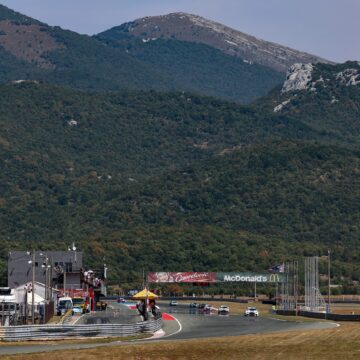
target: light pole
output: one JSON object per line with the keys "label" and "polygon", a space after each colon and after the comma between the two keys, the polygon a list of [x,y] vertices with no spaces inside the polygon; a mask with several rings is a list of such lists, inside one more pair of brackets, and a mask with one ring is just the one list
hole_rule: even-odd
{"label": "light pole", "polygon": [[[28,255],[32,255],[32,259],[27,262],[32,265],[32,284],[31,288],[32,296],[31,304],[32,310],[32,324],[35,324],[35,286],[36,266],[36,252],[33,248],[32,252],[27,252]],[[42,265],[42,267],[45,267],[45,300],[47,300],[48,289],[47,288],[47,277],[49,265],[48,264],[48,259],[46,254],[41,253],[39,254],[42,258],[43,255],[45,258],[45,264]]]}
{"label": "light pole", "polygon": [[45,268],[45,302],[43,306],[43,322],[44,324],[47,320],[48,310],[50,302],[51,304],[52,298],[52,292],[51,275],[52,263],[46,253],[40,253],[40,255],[45,257],[44,262],[43,260],[42,268]]}
{"label": "light pole", "polygon": [[331,292],[331,288],[330,273],[331,275],[330,269],[331,263],[330,259],[330,255],[331,253],[329,248],[328,251],[328,298],[327,313],[330,313],[330,300]]}
{"label": "light pole", "polygon": [[36,323],[35,322],[35,315],[34,311],[35,301],[35,250],[33,250],[32,253],[32,260],[29,261],[30,264],[31,262],[32,268],[32,289],[31,287],[32,295],[32,324]]}
{"label": "light pole", "polygon": [[63,288],[64,296],[66,296],[66,268],[67,267],[63,268]]}
{"label": "light pole", "polygon": [[40,256],[42,256],[45,258],[43,263],[41,267],[44,268],[45,268],[45,301],[49,300],[50,294],[51,285],[50,282],[51,282],[50,277],[50,271],[48,270],[51,270],[51,261],[49,264],[49,259],[46,253],[40,253]]}

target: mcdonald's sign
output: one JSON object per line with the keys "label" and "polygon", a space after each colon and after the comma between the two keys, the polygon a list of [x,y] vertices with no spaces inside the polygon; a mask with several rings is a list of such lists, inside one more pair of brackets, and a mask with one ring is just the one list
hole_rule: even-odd
{"label": "mcdonald's sign", "polygon": [[278,273],[272,273],[271,275],[270,273],[269,282],[273,283],[276,282],[283,282],[281,281],[280,281],[280,277]]}
{"label": "mcdonald's sign", "polygon": [[284,274],[274,273],[263,273],[241,272],[242,273],[234,272],[225,273],[220,271],[217,275],[217,282],[240,282],[263,283],[275,283],[284,282]]}

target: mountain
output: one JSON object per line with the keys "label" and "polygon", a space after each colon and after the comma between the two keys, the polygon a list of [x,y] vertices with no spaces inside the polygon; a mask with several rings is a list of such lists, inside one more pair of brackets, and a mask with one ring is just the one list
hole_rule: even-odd
{"label": "mountain", "polygon": [[[0,110],[0,272],[4,280],[7,254],[10,249],[60,249],[75,241],[78,248],[85,252],[86,266],[98,267],[106,257],[111,281],[133,282],[141,270],[263,270],[276,263],[300,256],[321,255],[333,249],[333,280],[348,286],[347,291],[358,291],[354,283],[360,281],[359,252],[360,155],[359,151],[360,67],[356,61],[343,64],[293,64],[286,76],[265,66],[247,63],[207,44],[164,37],[154,40],[125,31],[112,31],[91,37],[49,26],[0,6]],[[278,85],[270,93],[250,105],[246,106],[194,93],[209,93],[237,100],[250,101],[245,92],[233,84],[239,81],[253,99],[266,89],[258,84],[264,79],[268,87],[277,75]],[[235,82],[227,85],[232,73]],[[215,70],[225,67],[219,76]]]}
{"label": "mountain", "polygon": [[153,69],[149,68],[124,52],[116,49],[108,48],[98,41],[88,36],[82,35],[56,27],[51,27],[12,11],[0,5],[0,56],[1,64],[0,81],[4,82],[22,79],[38,80],[50,83],[59,84],[81,89],[114,90],[122,88],[134,89],[151,88],[160,90],[170,88],[165,85],[166,81]]}
{"label": "mountain", "polygon": [[286,72],[289,67],[295,63],[314,63],[321,62],[330,63],[330,62],[317,56],[302,52],[274,43],[262,40],[250,35],[241,32],[216,22],[194,15],[180,12],[161,16],[154,16],[141,18],[114,28],[110,30],[112,37],[121,37],[124,33],[141,38],[144,42],[153,41],[157,39],[174,39],[178,40],[205,44],[218,49],[227,54],[241,58],[244,62],[258,64],[266,66],[280,72]]}
{"label": "mountain", "polygon": [[0,5],[0,82],[28,79],[85,90],[107,91],[130,90],[185,91],[214,96],[239,102],[249,102],[265,94],[272,88],[283,81],[283,74],[261,65],[251,65],[241,60],[225,54],[214,48],[206,45],[176,41],[160,41],[147,44],[133,38],[122,42],[109,41],[105,34],[94,37],[82,35],[56,27],[52,27],[13,11]]}
{"label": "mountain", "polygon": [[113,35],[111,30],[96,36],[98,40],[103,41],[108,46],[122,49],[135,58],[173,81],[173,87],[179,90],[191,91],[199,94],[212,96],[243,103],[248,103],[267,93],[275,86],[281,83],[285,77],[281,73],[264,66],[246,63],[241,59],[227,55],[216,49],[206,45],[170,39],[159,39],[144,43],[141,39],[130,37],[122,37],[117,40],[117,34]]}

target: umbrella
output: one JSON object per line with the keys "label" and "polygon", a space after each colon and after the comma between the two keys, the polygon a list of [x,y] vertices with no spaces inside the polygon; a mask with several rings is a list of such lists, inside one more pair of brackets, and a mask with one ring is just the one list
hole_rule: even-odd
{"label": "umbrella", "polygon": [[150,299],[150,300],[158,298],[159,297],[155,294],[146,289],[143,289],[143,290],[133,296],[132,299],[137,300],[139,300]]}

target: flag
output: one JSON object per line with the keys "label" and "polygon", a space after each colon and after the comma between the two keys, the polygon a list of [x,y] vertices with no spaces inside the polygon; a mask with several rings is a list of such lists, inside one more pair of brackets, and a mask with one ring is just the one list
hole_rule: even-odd
{"label": "flag", "polygon": [[270,273],[271,272],[284,273],[285,269],[285,265],[283,264],[278,264],[276,265],[275,265],[269,268]]}

